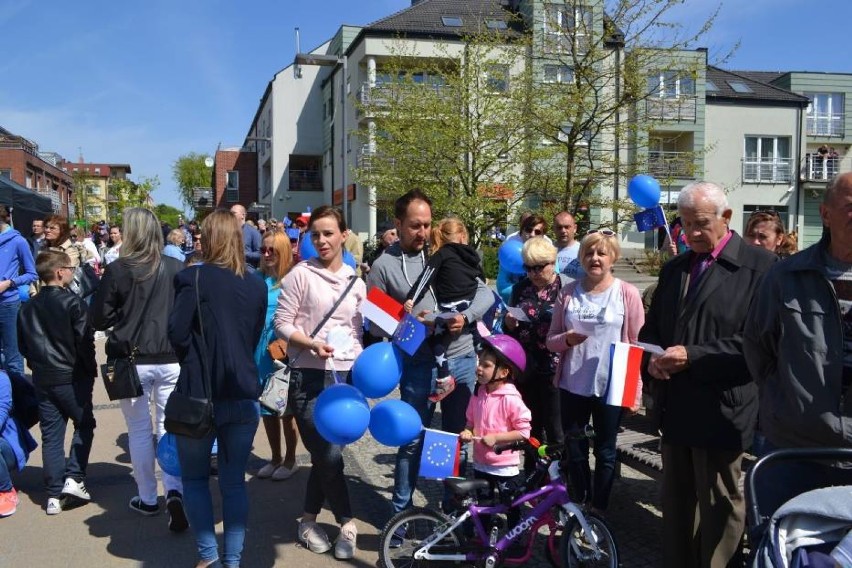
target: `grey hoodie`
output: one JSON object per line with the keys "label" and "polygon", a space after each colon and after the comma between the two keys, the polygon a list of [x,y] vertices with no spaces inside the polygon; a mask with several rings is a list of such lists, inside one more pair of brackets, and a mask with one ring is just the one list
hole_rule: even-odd
{"label": "grey hoodie", "polygon": [[[425,267],[426,261],[425,253],[420,252],[412,254],[404,253],[398,241],[386,249],[384,253],[374,262],[368,276],[367,289],[375,287],[385,292],[400,303],[404,302],[409,291]],[[494,303],[494,295],[485,283],[481,282],[470,307],[462,312],[470,323],[478,321]],[[451,358],[466,354],[473,350],[473,340],[469,331],[465,331],[450,344],[447,350],[447,357]],[[424,310],[435,312],[436,300],[430,289],[414,307],[412,313],[417,314]],[[416,354],[416,359],[432,359],[432,353],[425,342]],[[377,335],[383,333],[375,326],[371,326],[371,332]]]}

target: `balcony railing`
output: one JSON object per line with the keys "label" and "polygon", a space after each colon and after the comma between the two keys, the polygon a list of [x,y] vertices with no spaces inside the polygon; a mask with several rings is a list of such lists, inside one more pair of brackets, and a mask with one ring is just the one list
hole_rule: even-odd
{"label": "balcony railing", "polygon": [[368,82],[363,82],[357,93],[357,99],[363,105],[378,107],[387,106],[392,100],[412,95],[418,95],[422,96],[425,93],[433,93],[439,96],[449,96],[449,92],[445,85],[439,83],[403,84],[388,83],[371,86]]}
{"label": "balcony railing", "polygon": [[660,178],[671,178],[690,179],[695,177],[695,154],[691,152],[680,152],[650,151],[648,157],[648,171],[650,175]]}
{"label": "balcony railing", "polygon": [[829,181],[839,174],[852,171],[852,160],[835,156],[821,155],[817,153],[810,153],[805,155],[805,160],[803,166],[802,178],[807,181]]}
{"label": "balcony railing", "polygon": [[317,170],[295,170],[291,169],[289,172],[289,191],[323,191],[323,185],[321,173]]}
{"label": "balcony railing", "polygon": [[22,150],[37,157],[38,155],[38,146],[35,144],[23,138],[10,138],[8,139],[0,139],[0,149]]}
{"label": "balcony railing", "polygon": [[811,113],[807,115],[807,135],[811,136],[830,137],[839,137],[844,135],[845,128],[844,121],[844,115],[841,113]]}
{"label": "balcony railing", "polygon": [[793,179],[793,162],[791,158],[744,158],[742,161],[742,178],[743,182],[752,183],[790,183]]}
{"label": "balcony railing", "polygon": [[686,97],[682,96],[677,98],[668,98],[650,97],[646,99],[646,115],[648,119],[656,120],[675,121],[695,121],[696,117],[697,99],[694,97]]}
{"label": "balcony railing", "polygon": [[[373,159],[378,156],[375,151],[371,151],[369,144],[365,144],[360,147],[357,157],[357,167],[365,169],[370,169],[373,164]],[[395,160],[390,158],[390,165],[395,165]]]}

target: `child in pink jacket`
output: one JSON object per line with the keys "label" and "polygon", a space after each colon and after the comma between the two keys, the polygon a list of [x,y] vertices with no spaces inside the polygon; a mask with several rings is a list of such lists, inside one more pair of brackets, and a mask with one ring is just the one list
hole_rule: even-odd
{"label": "child in pink jacket", "polygon": [[[459,434],[462,442],[473,442],[474,477],[491,481],[493,486],[506,487],[520,474],[520,456],[518,452],[505,452],[497,455],[493,450],[495,444],[528,438],[530,434],[531,413],[524,403],[518,390],[511,381],[514,374],[522,373],[525,369],[526,357],[522,347],[514,338],[506,335],[483,336],[483,348],[479,355],[476,371],[477,385],[475,394],[471,398],[466,411],[466,428]],[[519,511],[512,511],[508,516],[509,527],[514,526],[519,518]]]}

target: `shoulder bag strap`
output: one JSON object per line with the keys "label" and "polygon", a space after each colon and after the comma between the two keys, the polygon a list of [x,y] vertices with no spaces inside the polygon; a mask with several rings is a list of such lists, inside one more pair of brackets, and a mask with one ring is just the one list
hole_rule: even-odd
{"label": "shoulder bag strap", "polygon": [[198,265],[195,276],[196,304],[200,331],[202,352],[200,355],[202,371],[202,383],[205,389],[204,396],[209,399],[212,399],[212,387],[207,365],[207,346],[204,331],[201,306],[200,301],[200,285],[199,287],[201,267]]}
{"label": "shoulder bag strap", "polygon": [[138,349],[137,340],[142,327],[142,323],[147,313],[151,301],[157,290],[157,285],[163,270],[163,263],[161,258],[160,264],[159,264],[152,288],[152,292],[146,300],[145,304],[141,313],[140,320],[135,329],[132,338],[132,346],[130,358],[132,359]]}
{"label": "shoulder bag strap", "polygon": [[342,301],[347,295],[355,283],[357,276],[352,276],[348,285],[344,291],[331,308],[311,333],[308,337],[313,338],[320,331],[337,309]]}

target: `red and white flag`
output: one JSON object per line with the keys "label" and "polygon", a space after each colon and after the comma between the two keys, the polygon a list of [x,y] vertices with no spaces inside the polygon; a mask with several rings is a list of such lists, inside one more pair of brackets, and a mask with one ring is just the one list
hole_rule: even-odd
{"label": "red and white flag", "polygon": [[610,370],[609,385],[606,400],[606,404],[630,408],[635,406],[640,382],[640,372],[643,349],[639,347],[625,343],[618,342],[612,344],[610,350]]}
{"label": "red and white flag", "polygon": [[361,312],[364,317],[383,330],[387,334],[392,336],[404,315],[403,305],[398,302],[386,293],[374,286],[367,294],[365,301],[362,302],[361,308]]}

